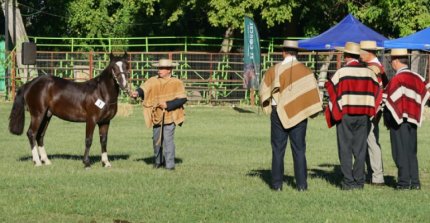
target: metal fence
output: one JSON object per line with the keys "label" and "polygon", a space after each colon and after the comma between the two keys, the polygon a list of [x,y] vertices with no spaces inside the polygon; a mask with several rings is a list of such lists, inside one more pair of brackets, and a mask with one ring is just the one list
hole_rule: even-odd
{"label": "metal fence", "polygon": [[[197,103],[251,103],[250,91],[242,87],[243,77],[243,53],[217,53],[176,51],[178,52],[128,52],[131,70],[130,81],[134,89],[151,76],[156,75],[156,69],[150,65],[162,58],[170,58],[180,63],[174,70],[174,75],[182,80],[185,84],[189,101]],[[69,52],[37,51],[37,62],[35,66],[26,66],[16,67],[14,63],[10,74],[5,77],[11,84],[9,99],[13,97],[16,88],[25,82],[39,75],[53,75],[77,81],[84,81],[96,76],[107,66],[110,52]],[[299,52],[298,59],[314,70],[317,79],[321,88],[328,77],[336,71],[342,65],[342,54],[334,52]],[[412,54],[412,69],[428,79],[429,63],[430,58],[428,54]],[[262,74],[270,66],[281,61],[282,57],[279,52],[262,54]],[[388,75],[390,79],[394,73],[388,63],[387,55],[381,54],[380,59],[385,66]],[[115,54],[122,54],[122,51]],[[258,98],[254,101],[258,103]]]}

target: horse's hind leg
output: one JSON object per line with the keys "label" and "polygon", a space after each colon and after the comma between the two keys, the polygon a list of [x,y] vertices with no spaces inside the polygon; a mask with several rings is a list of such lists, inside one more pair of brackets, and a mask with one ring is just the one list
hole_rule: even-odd
{"label": "horse's hind leg", "polygon": [[107,150],[107,140],[109,125],[109,123],[105,123],[103,124],[99,124],[99,129],[101,148],[102,154],[101,159],[102,165],[105,167],[111,167],[111,165],[108,159]]}
{"label": "horse's hind leg", "polygon": [[48,110],[42,121],[40,125],[38,133],[36,137],[37,142],[40,156],[41,161],[46,165],[51,165],[51,161],[48,158],[44,145],[44,139],[45,133],[49,124],[52,115]]}
{"label": "horse's hind leg", "polygon": [[39,128],[42,118],[42,117],[33,116],[32,114],[31,121],[29,128],[27,132],[27,136],[29,140],[30,145],[32,152],[32,159],[35,165],[36,166],[40,166],[42,165],[37,148],[36,136],[38,133]]}

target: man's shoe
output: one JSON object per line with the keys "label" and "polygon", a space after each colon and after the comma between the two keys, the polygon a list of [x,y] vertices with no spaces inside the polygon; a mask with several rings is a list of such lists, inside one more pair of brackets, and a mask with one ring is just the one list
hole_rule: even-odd
{"label": "man's shoe", "polygon": [[298,187],[297,190],[298,192],[302,192],[307,191],[307,188],[303,187]]}
{"label": "man's shoe", "polygon": [[278,192],[282,191],[282,187],[272,187],[271,189],[274,191]]}
{"label": "man's shoe", "polygon": [[341,190],[345,190],[345,191],[349,190],[353,190],[355,185],[351,184],[346,184],[342,182],[340,185]]}
{"label": "man's shoe", "polygon": [[155,164],[154,163],[153,168],[156,169],[163,167],[163,165],[161,164]]}
{"label": "man's shoe", "polygon": [[409,188],[412,190],[421,190],[421,186],[419,185],[413,185]]}
{"label": "man's shoe", "polygon": [[356,184],[358,185],[354,185],[353,188],[354,189],[362,190],[364,187],[364,185],[360,184],[361,185]]}
{"label": "man's shoe", "polygon": [[410,188],[410,186],[407,186],[397,185],[395,189],[398,190],[409,190]]}

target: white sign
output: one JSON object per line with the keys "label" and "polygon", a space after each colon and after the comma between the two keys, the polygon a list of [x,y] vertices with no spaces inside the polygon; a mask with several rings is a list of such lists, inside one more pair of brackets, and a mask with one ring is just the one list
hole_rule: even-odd
{"label": "white sign", "polygon": [[105,107],[105,102],[101,101],[103,100],[97,99],[97,102],[96,100],[95,105],[101,109],[103,109],[104,105]]}

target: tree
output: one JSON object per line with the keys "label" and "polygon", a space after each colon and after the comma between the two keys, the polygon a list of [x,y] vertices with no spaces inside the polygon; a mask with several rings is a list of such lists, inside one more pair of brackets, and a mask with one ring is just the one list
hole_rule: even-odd
{"label": "tree", "polygon": [[[67,5],[68,11],[68,22],[69,28],[68,33],[72,36],[83,36],[89,38],[123,37],[129,35],[140,10],[144,11],[146,15],[152,15],[154,11],[153,6],[159,0],[99,0],[95,1],[91,0],[73,0]],[[126,40],[117,40],[116,44],[126,44]]]}
{"label": "tree", "polygon": [[352,1],[347,3],[349,11],[362,20],[366,22],[372,27],[389,37],[395,38],[405,36],[430,26],[430,2],[427,0],[373,0],[371,1]]}

